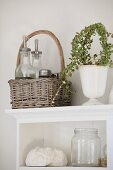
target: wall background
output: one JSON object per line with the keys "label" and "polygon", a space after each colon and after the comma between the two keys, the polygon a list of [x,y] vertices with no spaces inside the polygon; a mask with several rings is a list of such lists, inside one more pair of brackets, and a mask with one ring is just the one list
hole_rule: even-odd
{"label": "wall background", "polygon": [[[76,32],[88,25],[97,22],[102,22],[110,32],[113,32],[113,0],[56,0],[31,0],[0,0],[0,98],[1,96],[0,105],[0,170],[12,170],[8,168],[10,165],[10,159],[12,159],[12,155],[9,156],[7,146],[10,145],[10,149],[13,149],[13,146],[11,142],[9,144],[8,139],[12,134],[8,134],[7,127],[8,121],[4,114],[4,109],[12,107],[10,105],[8,80],[14,77],[15,66],[16,60],[16,56],[18,52],[19,46],[22,41],[22,37],[24,34],[28,34],[36,30],[43,29],[47,29],[53,32],[59,39],[62,45],[64,52],[66,65],[69,61],[68,58],[69,58],[71,47],[70,43]],[[59,71],[59,61],[57,55],[57,50],[53,42],[48,37],[42,36],[44,37],[39,37],[40,41],[40,48],[43,52],[43,65],[49,67],[55,72]],[[76,71],[71,79],[74,87],[77,91],[73,101],[73,105],[78,105],[86,100],[82,93],[80,81],[78,71]],[[109,91],[111,87],[113,78],[112,69],[109,72],[108,82],[106,92],[104,96],[100,100],[107,103]],[[32,41],[27,45],[33,46]],[[96,44],[94,48],[96,49]]]}

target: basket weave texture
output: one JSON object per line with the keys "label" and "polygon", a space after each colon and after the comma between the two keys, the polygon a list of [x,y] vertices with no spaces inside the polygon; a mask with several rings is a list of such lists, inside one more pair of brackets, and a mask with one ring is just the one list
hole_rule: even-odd
{"label": "basket weave texture", "polygon": [[[60,106],[67,106],[71,105],[71,93],[68,91],[67,93],[64,87],[60,78],[55,77],[53,78],[48,78],[30,79],[21,79],[9,80],[10,90],[11,101],[12,107],[13,109],[26,108],[36,108],[41,107]],[[60,59],[61,67],[61,71],[63,71],[64,67],[64,57],[62,47],[59,41],[55,35],[51,32],[47,30],[41,30],[34,32],[27,36],[27,40],[28,40],[34,36],[40,34],[46,34],[50,36],[55,42],[58,48]],[[20,50],[23,46],[23,42],[20,47],[19,52],[17,58],[17,66],[19,65],[20,61]],[[69,81],[69,87],[71,90],[71,84]]]}
{"label": "basket weave texture", "polygon": [[64,88],[61,88],[59,93],[55,99],[54,103],[52,105],[52,100],[56,93],[61,83],[61,81],[55,78],[39,78],[41,79],[21,80],[11,80],[9,81],[11,92],[12,104],[12,108],[25,108],[40,107],[57,106],[66,106],[71,104],[71,95],[69,92],[67,93],[66,94]]}

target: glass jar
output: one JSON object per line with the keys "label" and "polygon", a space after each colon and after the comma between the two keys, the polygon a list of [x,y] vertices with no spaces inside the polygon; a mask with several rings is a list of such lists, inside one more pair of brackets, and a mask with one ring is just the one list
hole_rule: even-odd
{"label": "glass jar", "polygon": [[28,48],[22,48],[20,51],[20,63],[18,67],[16,68],[15,73],[15,78],[18,79],[35,78],[35,73],[34,69],[31,64],[30,61],[30,51],[32,51]]}
{"label": "glass jar", "polygon": [[91,128],[89,129],[83,129],[79,128],[74,130],[75,135],[73,137],[71,143],[71,162],[72,166],[84,166],[89,167],[89,166],[93,167],[94,166],[98,166],[100,165],[101,153],[101,141],[98,135],[98,130],[96,129]]}

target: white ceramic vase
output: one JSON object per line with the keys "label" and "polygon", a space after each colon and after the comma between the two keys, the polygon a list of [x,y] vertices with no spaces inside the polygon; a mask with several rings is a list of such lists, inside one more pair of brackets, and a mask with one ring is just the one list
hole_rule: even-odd
{"label": "white ceramic vase", "polygon": [[97,100],[97,98],[102,97],[104,94],[106,86],[107,79],[108,67],[106,66],[87,65],[83,65],[82,67],[81,65],[79,69],[80,75],[82,86],[83,92],[85,96],[89,98],[89,101],[83,104],[84,105],[94,105],[103,104]]}
{"label": "white ceramic vase", "polygon": [[108,103],[111,104],[113,104],[113,84],[112,87],[110,91]]}

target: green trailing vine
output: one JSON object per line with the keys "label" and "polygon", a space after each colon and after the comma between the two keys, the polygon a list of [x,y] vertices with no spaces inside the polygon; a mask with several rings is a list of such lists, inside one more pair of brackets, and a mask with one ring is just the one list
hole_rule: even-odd
{"label": "green trailing vine", "polygon": [[[71,61],[64,70],[62,74],[62,78],[65,79],[65,77],[71,76],[74,70],[79,68],[79,66],[84,65],[96,65],[107,66],[111,66],[113,62],[112,63],[111,56],[112,52],[113,54],[113,44],[112,44],[108,42],[108,38],[111,37],[113,38],[113,35],[110,33],[108,33],[104,25],[100,23],[96,23],[82,29],[80,33],[76,33],[75,37],[73,39],[71,44],[72,44],[71,56],[70,59]],[[91,46],[93,42],[93,36],[97,35],[96,34],[99,36],[99,40],[101,47],[100,53],[98,54],[94,54],[92,57],[90,53]]]}

